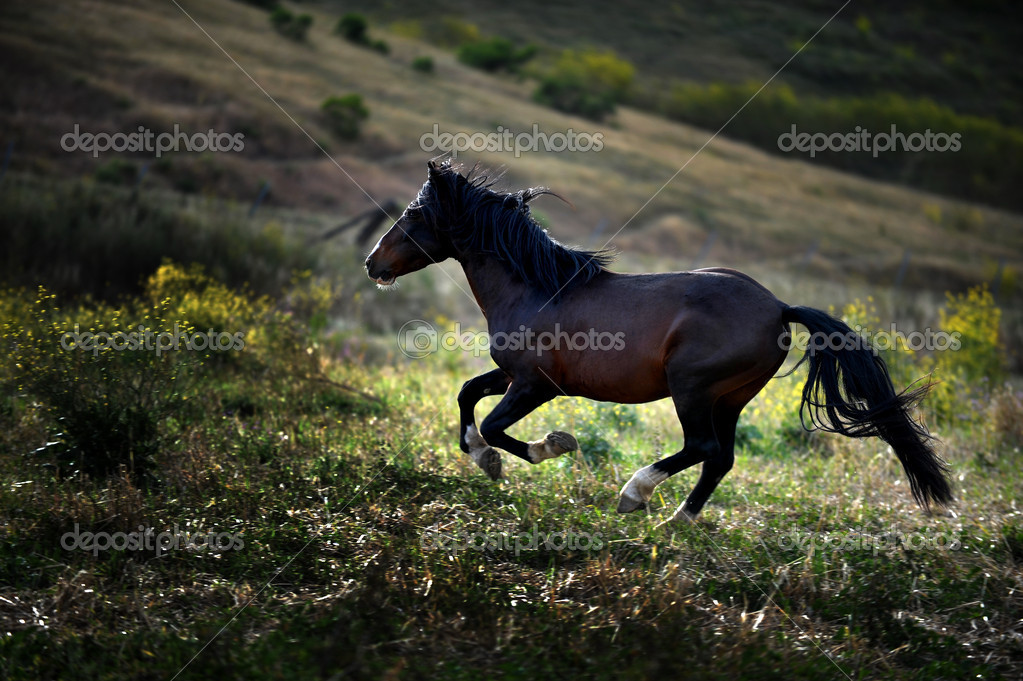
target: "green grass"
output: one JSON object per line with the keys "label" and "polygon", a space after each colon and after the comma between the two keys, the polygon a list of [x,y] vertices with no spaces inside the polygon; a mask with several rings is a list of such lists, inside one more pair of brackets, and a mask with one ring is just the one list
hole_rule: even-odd
{"label": "green grass", "polygon": [[[773,382],[743,416],[750,435],[697,526],[657,527],[687,495],[697,473],[688,470],[658,488],[649,512],[622,517],[614,512],[618,491],[634,470],[681,447],[682,435],[668,401],[631,407],[564,398],[546,405],[510,431],[530,440],[555,427],[579,434],[585,451],[535,468],[506,456],[504,482],[492,483],[457,448],[456,390],[483,362],[443,351],[416,362],[393,358],[363,363],[334,354],[328,337],[312,335],[322,379],[299,371],[295,355],[261,352],[261,373],[218,364],[188,388],[193,409],[161,424],[166,443],[153,463],[156,483],[141,487],[129,475],[62,477],[46,451],[32,453],[58,427],[30,396],[5,398],[0,449],[0,609],[4,676],[13,679],[61,678],[68,673],[94,678],[187,678],[480,678],[647,678],[656,674],[685,678],[1013,678],[1019,673],[1020,643],[1008,634],[1023,615],[1019,592],[1021,541],[1019,439],[980,410],[940,434],[957,482],[958,516],[925,515],[913,505],[900,467],[881,443],[824,436],[790,439],[778,424],[793,423],[792,398],[800,377]],[[231,550],[82,551],[61,546],[67,532],[130,533],[140,529],[226,534]],[[1020,418],[1008,392],[990,398]]]}

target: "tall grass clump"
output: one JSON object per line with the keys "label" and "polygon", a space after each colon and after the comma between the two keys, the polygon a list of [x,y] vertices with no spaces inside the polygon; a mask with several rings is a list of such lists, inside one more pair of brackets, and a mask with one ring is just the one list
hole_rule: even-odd
{"label": "tall grass clump", "polygon": [[271,222],[259,227],[252,225],[243,212],[225,204],[198,212],[156,193],[138,195],[121,188],[81,181],[52,181],[9,175],[0,187],[0,214],[4,228],[0,230],[0,285],[33,288],[40,285],[61,296],[92,296],[108,300],[141,293],[143,283],[160,265],[165,257],[182,264],[199,263],[214,277],[233,287],[249,283],[260,293],[276,294],[285,289],[292,271],[311,269],[318,259],[314,251],[287,237],[279,226]]}

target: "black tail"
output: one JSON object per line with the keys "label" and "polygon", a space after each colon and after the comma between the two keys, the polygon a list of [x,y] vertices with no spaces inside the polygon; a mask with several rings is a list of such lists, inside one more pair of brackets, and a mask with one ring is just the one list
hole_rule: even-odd
{"label": "black tail", "polygon": [[945,507],[954,500],[947,476],[949,468],[934,452],[930,444],[931,437],[923,426],[912,419],[908,413],[927,393],[931,384],[896,394],[885,363],[869,344],[845,323],[820,310],[798,306],[784,308],[782,319],[786,324],[797,323],[807,328],[810,335],[803,361],[809,362],[808,380],[803,389],[800,416],[805,428],[804,409],[813,427],[851,437],[877,436],[890,445],[905,469],[913,496],[922,507],[929,508],[931,501]]}

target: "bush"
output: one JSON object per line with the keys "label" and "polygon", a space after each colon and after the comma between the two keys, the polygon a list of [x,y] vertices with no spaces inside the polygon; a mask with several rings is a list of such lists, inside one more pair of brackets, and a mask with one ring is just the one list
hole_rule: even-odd
{"label": "bush", "polygon": [[977,416],[983,413],[980,402],[988,402],[995,387],[1001,384],[1005,374],[1005,352],[999,337],[1001,313],[986,285],[972,288],[964,294],[955,295],[948,293],[945,307],[939,310],[939,326],[941,331],[952,335],[958,342],[958,346],[936,353],[926,365],[932,372],[936,382],[931,400],[933,411],[946,418],[959,420]]}
{"label": "bush", "polygon": [[321,108],[327,118],[328,124],[335,135],[342,139],[353,140],[359,136],[361,122],[369,117],[369,111],[365,106],[360,95],[353,93],[345,95],[331,97],[324,101]]}
{"label": "bush", "polygon": [[348,13],[340,18],[335,28],[335,32],[351,43],[375,50],[385,55],[389,53],[389,46],[384,40],[370,40],[368,33],[368,22],[363,15],[356,13]]}
{"label": "bush", "polygon": [[630,63],[617,57],[612,52],[578,51],[566,50],[560,56],[554,68],[543,76],[533,98],[538,102],[569,113],[578,114],[597,121],[614,112],[616,106],[627,94],[634,75],[634,68]]}
{"label": "bush", "polygon": [[434,70],[434,63],[432,58],[428,56],[421,56],[414,59],[412,63],[412,68],[417,71],[425,73],[432,73]]}
{"label": "bush", "polygon": [[274,28],[282,35],[290,39],[301,42],[306,40],[308,31],[313,22],[313,17],[308,14],[301,14],[297,15],[283,7],[278,6],[271,12],[270,21]]}
{"label": "bush", "polygon": [[495,72],[501,70],[512,72],[517,71],[519,67],[534,56],[536,52],[536,46],[528,45],[522,48],[516,48],[511,41],[501,38],[492,38],[465,43],[458,48],[457,57],[462,63],[490,72]]}
{"label": "bush", "polygon": [[173,320],[168,314],[169,304],[113,306],[87,303],[65,312],[57,306],[56,297],[40,288],[27,318],[4,321],[1,342],[11,350],[9,373],[14,390],[21,396],[37,400],[51,426],[47,445],[35,454],[54,454],[63,474],[84,474],[104,476],[125,471],[139,481],[147,481],[155,458],[166,439],[160,428],[162,422],[183,407],[189,374],[201,360],[201,355],[184,352],[159,352],[142,349],[116,349],[96,334],[113,334],[113,340],[124,340],[114,332],[163,334],[190,333],[194,330],[185,320]]}
{"label": "bush", "polygon": [[[1023,182],[1023,131],[975,116],[962,115],[926,99],[910,99],[888,92],[867,97],[820,98],[800,96],[788,85],[774,85],[761,91],[758,83],[745,84],[676,85],[663,100],[660,111],[671,118],[717,131],[739,109],[743,111],[728,123],[725,133],[770,151],[870,176],[976,201],[983,201],[1015,209],[1023,208],[1023,195],[1015,189]],[[903,135],[932,133],[959,134],[960,147],[942,152],[912,151],[899,148],[881,152],[847,150],[815,152],[814,158],[801,151],[781,151],[780,138],[795,126],[797,133],[855,134],[858,128],[869,132],[890,134],[892,126]]]}
{"label": "bush", "polygon": [[990,401],[996,386],[1000,386],[1005,374],[1005,350],[999,338],[1001,314],[985,284],[958,295],[948,293],[945,307],[939,309],[939,331],[948,335],[948,347],[937,345],[931,353],[915,352],[907,347],[906,337],[898,333],[893,337],[882,329],[871,298],[865,303],[857,301],[843,309],[842,318],[853,328],[874,339],[888,367],[897,391],[921,380],[932,380],[933,386],[923,405],[924,409],[942,418],[959,422],[976,418],[985,412],[981,404]]}
{"label": "bush", "polygon": [[347,13],[338,20],[334,31],[350,42],[362,45],[366,45],[369,41],[368,34],[368,22],[363,15],[356,13]]}
{"label": "bush", "polygon": [[325,313],[337,292],[313,282],[307,271],[293,278],[283,305],[269,297],[231,289],[206,274],[200,266],[185,267],[166,262],[147,281],[143,295],[111,305],[84,298],[65,310],[58,306],[56,296],[41,288],[34,296],[21,289],[0,294],[0,342],[6,351],[0,357],[0,389],[27,405],[37,404],[46,424],[48,444],[34,453],[58,464],[62,472],[105,476],[127,471],[138,482],[154,482],[155,462],[176,435],[177,427],[195,417],[204,393],[194,391],[195,382],[211,375],[221,379],[230,371],[242,380],[257,379],[264,390],[283,384],[305,386],[306,379],[319,375],[319,361],[309,337],[309,325],[325,327]]}

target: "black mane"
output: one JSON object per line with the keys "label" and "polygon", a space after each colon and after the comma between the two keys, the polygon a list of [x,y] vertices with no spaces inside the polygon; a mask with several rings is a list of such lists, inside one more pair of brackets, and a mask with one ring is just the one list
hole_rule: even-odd
{"label": "black mane", "polygon": [[[531,215],[528,202],[539,195],[554,194],[542,186],[513,192],[498,192],[491,189],[496,180],[491,180],[475,166],[464,176],[448,162],[435,167],[427,183],[411,206],[421,211],[424,219],[449,236],[459,251],[488,254],[503,263],[526,283],[535,287],[551,298],[555,298],[570,287],[585,283],[604,270],[615,256],[608,250],[590,251],[566,247],[550,237]],[[453,198],[454,213],[444,206],[440,195]],[[439,182],[445,186],[430,189],[431,185]]]}

